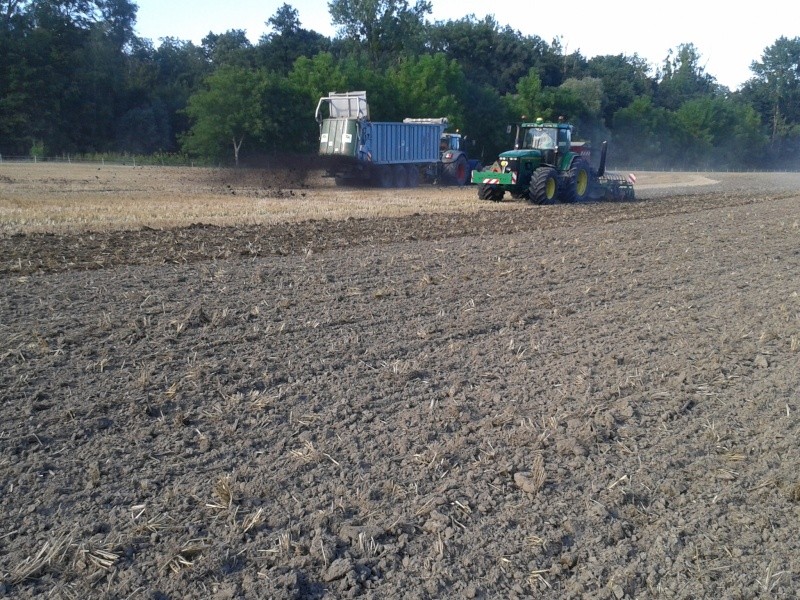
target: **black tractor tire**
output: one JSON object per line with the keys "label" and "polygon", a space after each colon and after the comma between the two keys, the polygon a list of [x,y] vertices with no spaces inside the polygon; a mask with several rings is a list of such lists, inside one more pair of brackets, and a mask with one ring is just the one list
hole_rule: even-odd
{"label": "black tractor tire", "polygon": [[481,184],[478,189],[478,195],[479,199],[495,202],[501,202],[505,193],[503,189],[495,185],[487,184]]}
{"label": "black tractor tire", "polygon": [[576,158],[572,163],[564,183],[564,187],[561,194],[561,201],[565,203],[582,202],[587,200],[590,196],[592,185],[593,174],[590,166],[586,160],[582,158]]}
{"label": "black tractor tire", "polygon": [[405,165],[394,165],[391,167],[393,179],[393,187],[398,188],[404,188],[408,186],[407,173]]}
{"label": "black tractor tire", "polygon": [[470,180],[470,171],[467,159],[463,154],[460,154],[453,162],[443,165],[444,176],[446,183],[462,187]]}
{"label": "black tractor tire", "polygon": [[420,171],[418,166],[414,165],[406,165],[407,184],[409,188],[415,188],[419,186],[420,180]]}
{"label": "black tractor tire", "polygon": [[539,205],[552,204],[557,200],[559,186],[558,183],[558,173],[555,168],[544,166],[536,169],[532,175],[529,190],[529,200],[534,204]]}

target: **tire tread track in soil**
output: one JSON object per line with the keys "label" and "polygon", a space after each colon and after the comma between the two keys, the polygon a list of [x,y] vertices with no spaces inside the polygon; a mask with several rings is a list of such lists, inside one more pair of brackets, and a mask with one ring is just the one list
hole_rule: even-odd
{"label": "tire tread track in soil", "polygon": [[92,233],[12,235],[0,239],[1,482],[0,591],[7,597],[302,598],[794,598],[800,588],[800,252],[797,177],[721,177],[712,187],[643,190],[637,202],[560,205],[481,213],[307,222],[277,226],[213,227]]}

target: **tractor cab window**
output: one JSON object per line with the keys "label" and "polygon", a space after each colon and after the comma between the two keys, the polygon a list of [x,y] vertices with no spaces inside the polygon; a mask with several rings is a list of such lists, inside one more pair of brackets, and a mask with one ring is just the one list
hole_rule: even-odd
{"label": "tractor cab window", "polygon": [[569,148],[571,145],[571,137],[569,129],[562,128],[558,130],[558,143],[559,147],[565,148]]}
{"label": "tractor cab window", "polygon": [[554,138],[555,130],[551,128],[541,128],[537,127],[528,130],[526,134],[524,147],[529,148],[548,149],[552,149],[556,148],[556,141]]}
{"label": "tractor cab window", "polygon": [[441,137],[440,144],[440,151],[453,150],[460,150],[460,138],[455,136],[445,135]]}

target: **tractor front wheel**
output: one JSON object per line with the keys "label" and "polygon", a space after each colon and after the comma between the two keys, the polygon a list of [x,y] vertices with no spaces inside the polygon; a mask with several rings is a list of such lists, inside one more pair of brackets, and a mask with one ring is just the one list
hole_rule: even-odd
{"label": "tractor front wheel", "polygon": [[479,199],[497,202],[501,201],[504,196],[504,190],[496,185],[486,184],[481,184],[478,189],[478,195]]}
{"label": "tractor front wheel", "polygon": [[555,168],[549,167],[540,167],[534,171],[531,179],[529,191],[529,198],[532,203],[538,205],[550,204],[554,202],[557,196],[558,190],[558,174]]}
{"label": "tractor front wheel", "polygon": [[470,177],[468,162],[465,156],[461,153],[456,160],[443,166],[445,176],[448,183],[451,183],[460,187],[465,185]]}

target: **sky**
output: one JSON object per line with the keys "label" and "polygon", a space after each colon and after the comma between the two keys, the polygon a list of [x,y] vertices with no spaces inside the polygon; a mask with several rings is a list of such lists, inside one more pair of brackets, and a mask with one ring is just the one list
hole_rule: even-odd
{"label": "sky", "polygon": [[[498,5],[504,10],[495,12],[492,3],[485,0],[432,0],[433,12],[428,18],[430,22],[456,20],[471,14],[480,19],[491,14],[501,26],[508,25],[525,35],[537,35],[549,44],[558,37],[567,54],[578,50],[586,59],[600,55],[637,54],[653,66],[653,72],[662,65],[669,52],[684,43],[693,43],[701,58],[701,66],[721,84],[735,90],[751,77],[750,63],[761,60],[764,50],[782,36],[792,39],[800,35],[800,10],[795,2],[767,0],[758,3],[757,10],[742,10],[729,3],[677,0],[650,3],[631,0],[581,0],[541,3],[530,0],[510,0]],[[251,42],[256,43],[262,35],[272,30],[265,23],[285,2],[298,11],[301,27],[333,38],[336,32],[330,21],[327,0],[196,0],[132,0],[138,7],[136,33],[157,45],[161,37],[172,37],[198,44],[210,32],[220,34],[232,29],[244,29]]]}

